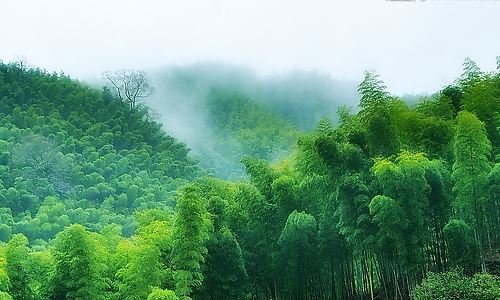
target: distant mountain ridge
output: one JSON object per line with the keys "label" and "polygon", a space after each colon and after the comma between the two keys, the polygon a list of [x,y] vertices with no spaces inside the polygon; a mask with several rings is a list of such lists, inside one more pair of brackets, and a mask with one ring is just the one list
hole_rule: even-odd
{"label": "distant mountain ridge", "polygon": [[160,115],[160,119],[167,131],[189,145],[195,157],[200,160],[202,166],[212,169],[216,175],[225,178],[237,178],[244,173],[240,160],[243,155],[257,156],[267,160],[281,157],[290,150],[300,132],[313,130],[321,118],[325,117],[336,123],[337,108],[341,105],[357,106],[358,96],[355,84],[335,80],[325,74],[298,71],[283,75],[260,77],[247,68],[218,63],[200,63],[192,65],[167,68],[150,73],[151,81],[157,92],[146,101]]}

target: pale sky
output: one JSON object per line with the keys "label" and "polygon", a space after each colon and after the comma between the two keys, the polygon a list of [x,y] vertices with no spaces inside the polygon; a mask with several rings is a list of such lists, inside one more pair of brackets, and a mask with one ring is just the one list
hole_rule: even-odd
{"label": "pale sky", "polygon": [[373,69],[380,73],[391,93],[415,93],[435,90],[450,82],[461,73],[461,64],[468,55],[484,70],[491,71],[495,69],[495,57],[500,54],[500,1],[470,0],[433,0],[409,2],[394,2],[383,0],[197,0],[132,0],[0,0],[0,59],[6,62],[22,56],[31,64],[52,71],[63,71],[73,77],[85,79],[100,75],[103,71],[125,68],[151,69],[169,65],[189,64],[201,61],[217,61],[247,66],[264,75],[299,69],[326,72],[337,78],[359,81],[365,69]]}

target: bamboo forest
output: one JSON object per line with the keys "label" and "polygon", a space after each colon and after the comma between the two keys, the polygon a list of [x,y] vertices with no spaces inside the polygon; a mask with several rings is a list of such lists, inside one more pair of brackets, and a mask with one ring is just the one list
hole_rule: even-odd
{"label": "bamboo forest", "polygon": [[[390,94],[378,73],[369,70],[357,87],[357,106],[320,107],[321,118],[308,101],[263,103],[256,94],[229,84],[212,86],[190,104],[205,112],[206,129],[197,128],[212,146],[192,154],[189,147],[167,133],[147,101],[153,81],[157,96],[167,75],[147,82],[142,71],[108,73],[109,81],[98,86],[75,80],[62,73],[51,73],[20,61],[0,64],[0,299],[146,299],[245,300],[284,299],[310,300],[333,299],[500,299],[500,74],[500,70],[485,73],[468,57],[455,81],[432,94],[412,101]],[[168,80],[171,87],[197,90],[197,67]],[[140,87],[134,95],[117,81],[124,78]],[[277,89],[270,96],[288,98]]]}

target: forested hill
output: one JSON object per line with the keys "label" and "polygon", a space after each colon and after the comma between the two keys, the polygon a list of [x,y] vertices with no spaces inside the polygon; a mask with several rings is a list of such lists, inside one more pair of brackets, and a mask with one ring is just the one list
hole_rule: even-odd
{"label": "forested hill", "polygon": [[29,68],[19,64],[0,64],[0,195],[1,211],[0,240],[7,241],[13,232],[22,232],[33,242],[50,239],[67,225],[74,223],[82,224],[93,230],[100,230],[108,224],[122,224],[125,235],[133,233],[137,224],[130,215],[137,209],[174,207],[174,191],[181,185],[196,178],[200,172],[194,161],[188,157],[188,148],[163,132],[160,124],[150,121],[145,109],[132,109],[112,96],[109,90],[99,91],[88,87],[61,74],[50,74],[39,69]]}
{"label": "forested hill", "polygon": [[322,117],[337,121],[336,113],[338,106],[344,104],[355,105],[358,96],[354,83],[335,80],[326,75],[313,72],[302,72],[296,71],[288,74],[260,77],[248,69],[220,63],[200,63],[192,65],[166,68],[149,73],[156,92],[145,101],[158,113],[166,131],[187,143],[202,166],[213,171],[218,177],[234,179],[243,177],[244,169],[240,162],[241,157],[245,155],[257,156],[267,160],[276,161],[289,154],[299,134],[314,129],[317,123]]}
{"label": "forested hill", "polygon": [[[463,73],[455,82],[412,106],[390,94],[377,74],[368,71],[359,85],[359,113],[342,107],[337,114],[338,124],[331,122],[332,116],[319,120],[313,130],[300,133],[300,126],[236,88],[211,89],[204,100],[209,126],[195,127],[221,145],[218,149],[244,147],[239,153],[216,158],[233,160],[242,153],[252,154],[241,159],[247,177],[236,182],[206,176],[189,157],[186,147],[163,133],[144,107],[122,103],[114,93],[91,89],[62,75],[50,74],[18,64],[0,65],[1,122],[0,127],[0,299],[79,300],[279,300],[430,299],[500,300],[500,72],[488,73],[480,70],[474,62],[466,58]],[[286,155],[273,159],[273,154],[285,149],[289,143],[293,143]]]}

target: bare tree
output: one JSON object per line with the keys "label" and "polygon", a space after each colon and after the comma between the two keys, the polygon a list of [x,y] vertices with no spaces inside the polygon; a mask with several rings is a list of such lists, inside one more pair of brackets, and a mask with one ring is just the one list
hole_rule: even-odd
{"label": "bare tree", "polygon": [[149,83],[145,72],[132,70],[121,70],[113,72],[109,71],[102,74],[107,79],[110,88],[114,93],[122,102],[126,102],[132,110],[136,109],[140,103],[141,99],[149,96],[152,94],[153,90]]}

